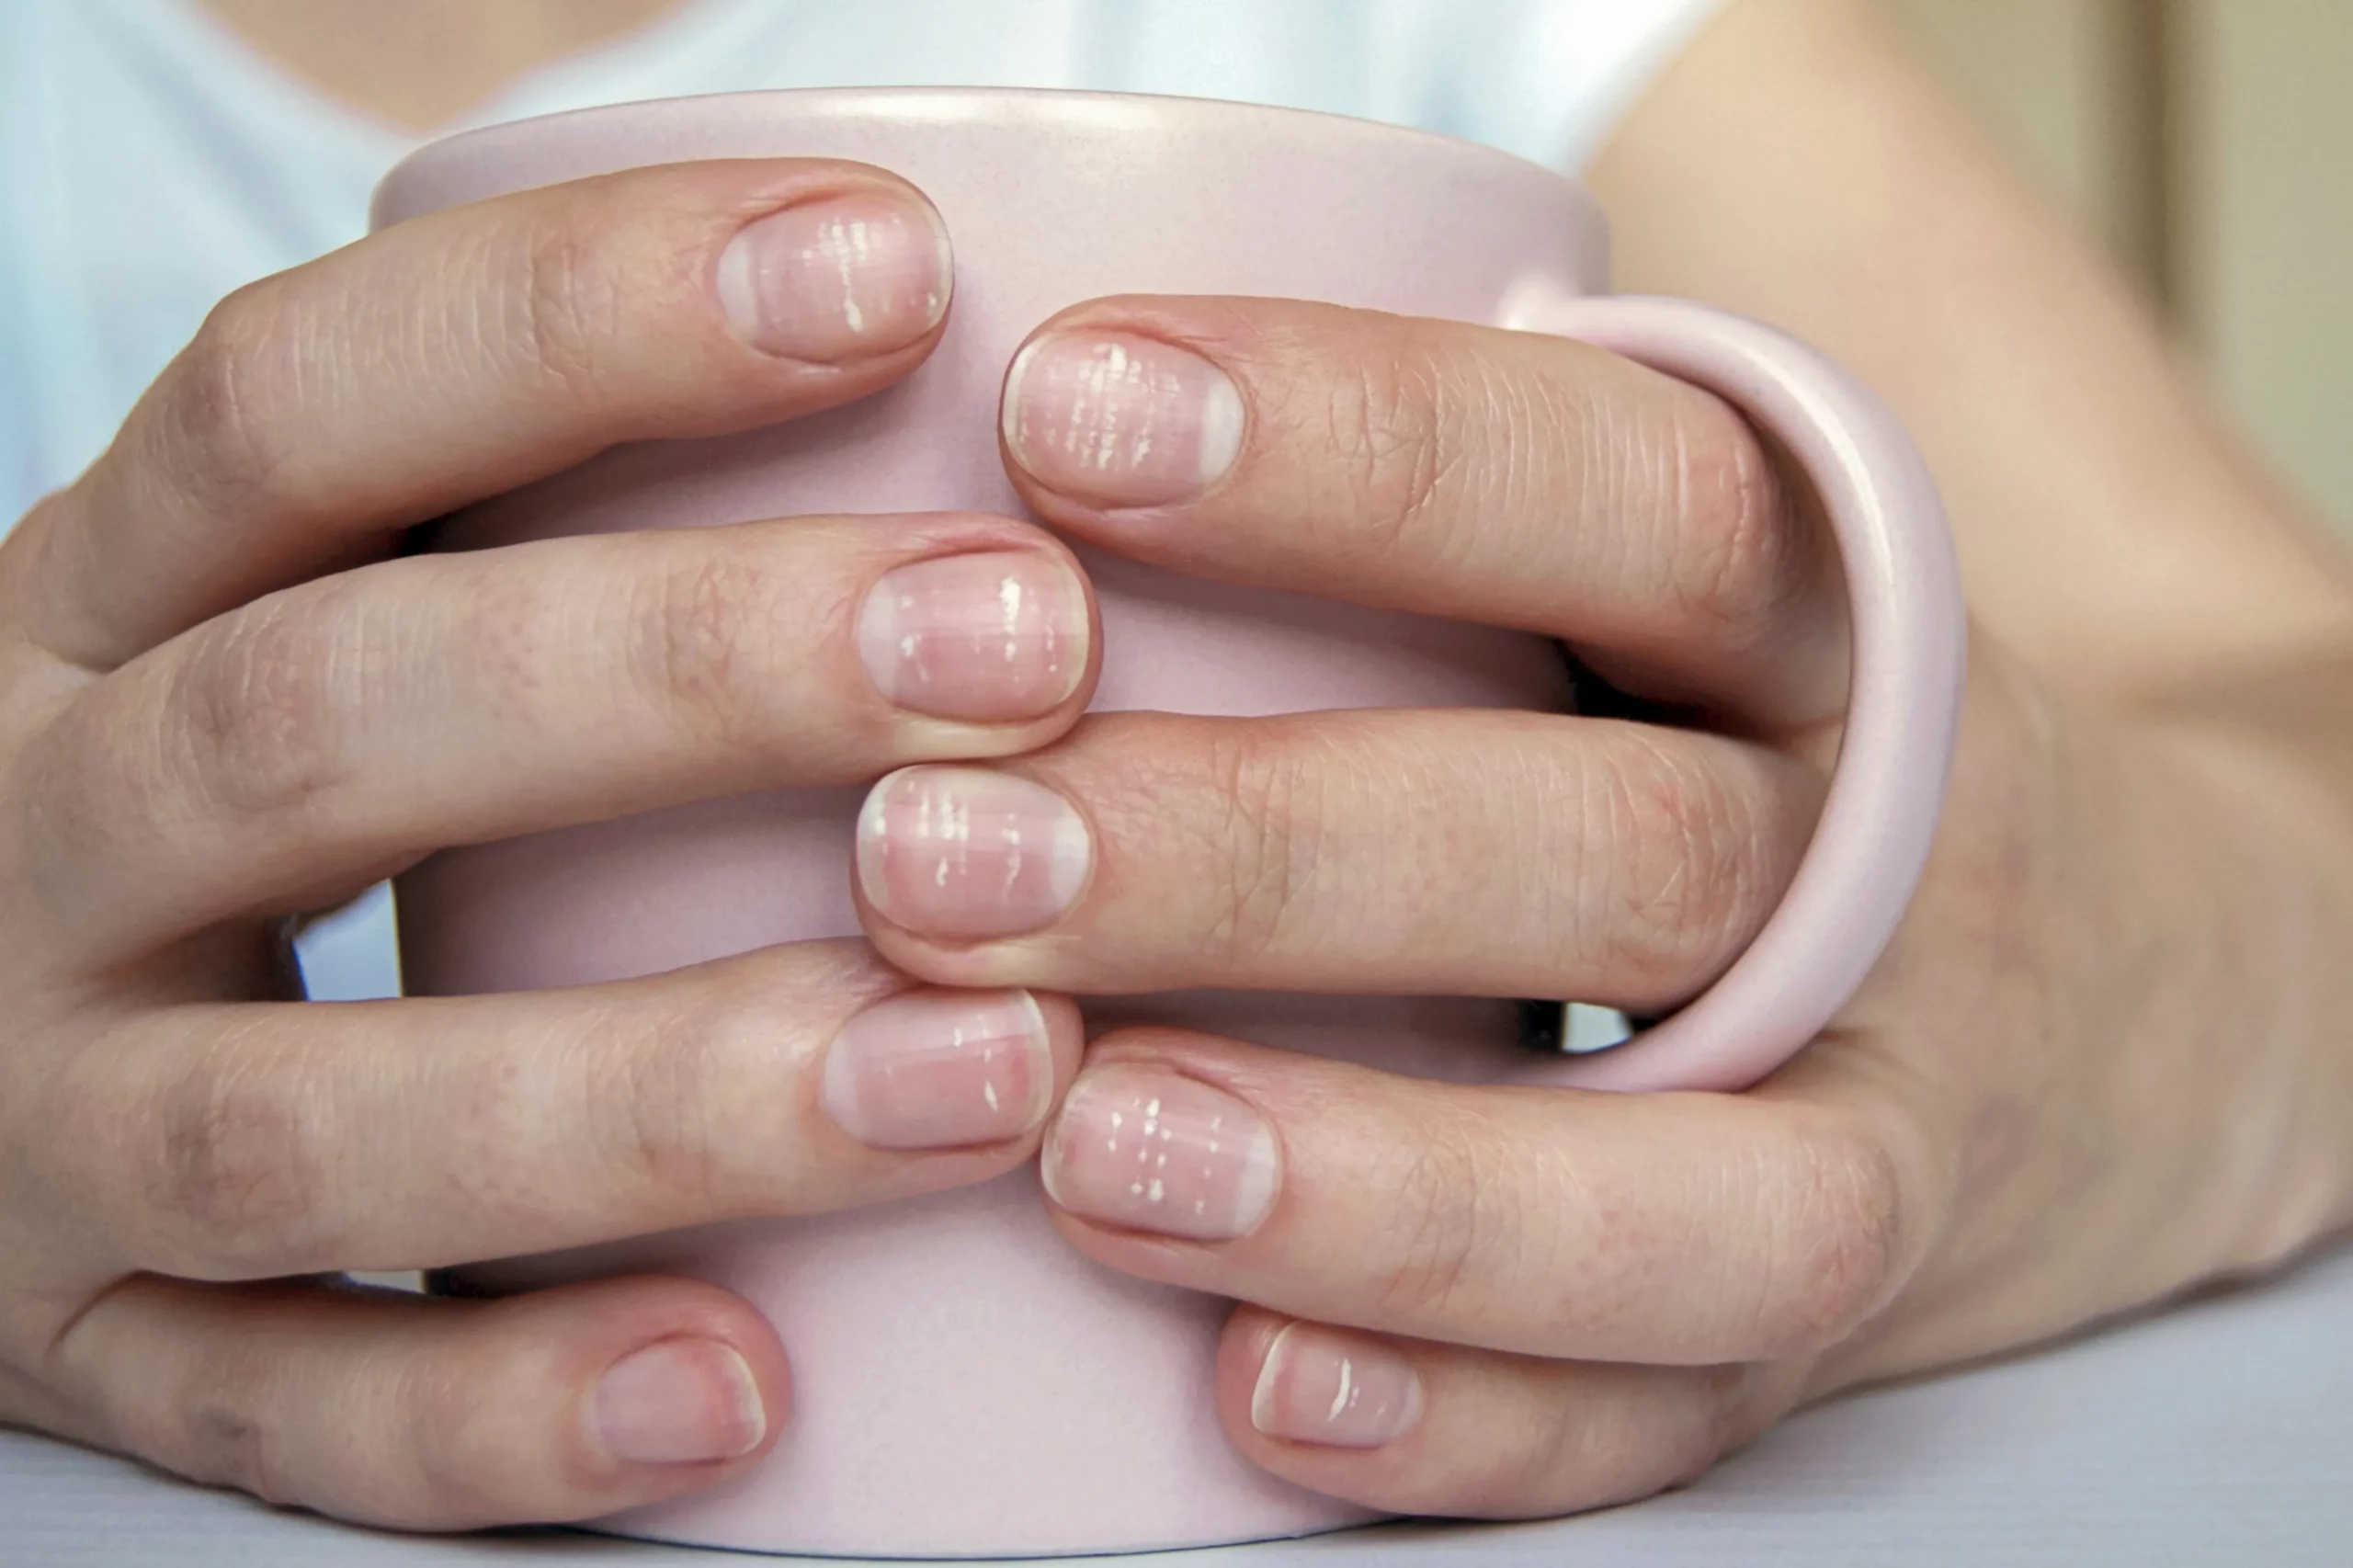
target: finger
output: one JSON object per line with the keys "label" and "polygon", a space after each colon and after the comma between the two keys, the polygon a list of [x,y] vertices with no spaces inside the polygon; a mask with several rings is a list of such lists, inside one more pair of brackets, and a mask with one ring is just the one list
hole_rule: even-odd
{"label": "finger", "polygon": [[73,662],[101,669],[271,588],[382,552],[400,529],[563,468],[624,439],[713,435],[772,423],[866,395],[903,375],[927,353],[944,319],[949,279],[945,232],[928,203],[903,181],[867,166],[811,159],[681,164],[551,187],[415,219],[229,297],[142,399],[108,450],[77,483],[38,511],[27,534],[34,639]]}
{"label": "finger", "polygon": [[1779,1367],[1653,1368],[1541,1359],[1337,1329],[1245,1307],[1230,1321],[1220,1344],[1216,1393],[1222,1422],[1239,1451],[1261,1467],[1301,1486],[1391,1513],[1499,1519],[1549,1517],[1637,1499],[1696,1478],[1719,1458],[1754,1437],[1794,1397],[1793,1375]]}
{"label": "finger", "polygon": [[1116,1268],[1324,1322],[1534,1356],[1691,1366],[1792,1358],[1836,1342],[1881,1307],[1919,1260],[1936,1189],[1928,1157],[1860,1114],[1756,1096],[1599,1094],[1544,1088],[1465,1087],[1398,1078],[1349,1064],[1168,1031],[1138,1030],[1098,1040],[1048,1134],[1042,1169],[1063,1233],[1088,1256]]}
{"label": "finger", "polygon": [[112,1290],[73,1324],[48,1358],[51,1379],[68,1393],[68,1436],[131,1453],[181,1475],[368,1524],[429,1530],[578,1520],[690,1492],[739,1472],[772,1444],[785,1419],[790,1378],[772,1329],[746,1301],[715,1287],[680,1279],[626,1278],[494,1301],[457,1301],[295,1284],[222,1288],[141,1277]]}
{"label": "finger", "polygon": [[858,831],[858,881],[868,931],[892,961],[946,984],[1036,983],[1086,993],[1134,993],[1197,987],[1510,996],[1566,994],[1651,1014],[1698,993],[1742,950],[1776,903],[1805,846],[1822,785],[1812,769],[1759,745],[1691,732],[1531,714],[1369,710],[1238,720],[1137,714],[1093,718],[1049,751],[994,768],[921,767],[887,778],[870,793]]}
{"label": "finger", "polygon": [[1279,300],[1129,298],[1094,301],[1052,319],[1022,349],[1006,379],[1002,433],[1007,468],[1023,497],[1045,520],[1126,554],[1190,574],[1286,588],[1564,637],[1603,674],[1643,696],[1722,710],[1777,731],[1835,717],[1845,693],[1845,615],[1836,557],[1825,532],[1803,519],[1765,442],[1721,399],[1604,352],[1559,338]]}
{"label": "finger", "polygon": [[618,984],[504,995],[354,1004],[201,1006],[149,1012],[84,1051],[10,1119],[62,1236],[100,1274],[143,1268],[187,1278],[236,1280],[334,1269],[404,1270],[553,1249],[732,1218],[810,1213],[966,1184],[1009,1171],[1031,1155],[1049,1108],[1075,1068],[1081,1037],[1074,1008],[1055,997],[910,990],[857,943],[801,944]]}
{"label": "finger", "polygon": [[505,550],[393,561],[284,591],[176,638],[96,683],[28,749],[19,834],[51,937],[84,958],[178,936],[225,918],[330,903],[441,846],[485,841],[729,792],[867,780],[911,758],[997,755],[1041,744],[1076,718],[1092,686],[1095,642],[1089,589],[1067,551],[1033,527],[983,516],[824,519],[550,540]]}

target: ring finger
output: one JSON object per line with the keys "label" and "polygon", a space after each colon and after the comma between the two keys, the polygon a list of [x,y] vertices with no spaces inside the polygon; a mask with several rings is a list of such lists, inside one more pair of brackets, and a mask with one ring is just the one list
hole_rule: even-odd
{"label": "ring finger", "polygon": [[1015,992],[911,991],[857,942],[792,945],[627,983],[525,994],[340,1005],[206,1004],[145,1012],[94,1041],[6,1109],[15,1146],[39,1155],[30,1186],[50,1196],[51,1243],[94,1279],[138,1269],[229,1281],[339,1269],[406,1270],[583,1244],[730,1218],[816,1212],[980,1180],[1025,1159],[1079,1055],[1076,1014],[1066,1001]]}
{"label": "ring finger", "polygon": [[1617,1095],[1533,1086],[1445,1085],[1386,1074],[1362,1066],[1166,1029],[1133,1028],[1095,1042],[1047,1137],[1041,1165],[1059,1229],[1085,1254],[1121,1271],[1252,1302],[1314,1321],[1536,1357],[1698,1367],[1802,1357],[1837,1343],[1880,1310],[1917,1266],[1946,1207],[1951,1165],[1944,1153],[1870,1087],[1869,1069],[1846,1080],[1802,1073],[1750,1094]]}

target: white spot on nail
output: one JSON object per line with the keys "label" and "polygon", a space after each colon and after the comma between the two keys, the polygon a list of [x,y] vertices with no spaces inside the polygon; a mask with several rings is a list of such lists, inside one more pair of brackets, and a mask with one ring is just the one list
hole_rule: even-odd
{"label": "white spot on nail", "polygon": [[861,219],[834,227],[834,248],[843,290],[845,324],[852,334],[862,334],[865,325],[864,315],[857,297],[856,281],[858,274],[870,256],[872,249],[870,225]]}
{"label": "white spot on nail", "polygon": [[1009,665],[1016,659],[1023,589],[1016,575],[1007,574],[1000,584],[999,601],[1006,640],[1003,650],[1003,660]]}

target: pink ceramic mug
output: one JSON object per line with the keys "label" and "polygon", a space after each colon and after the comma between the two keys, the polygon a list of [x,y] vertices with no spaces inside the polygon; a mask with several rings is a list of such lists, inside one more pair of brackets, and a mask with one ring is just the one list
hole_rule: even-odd
{"label": "pink ceramic mug", "polygon": [[[378,223],[513,190],[660,162],[767,155],[842,157],[888,167],[926,190],[946,219],[956,251],[955,306],[938,351],[903,385],[845,409],[783,427],[710,441],[628,447],[454,519],[453,548],[577,532],[709,525],[796,514],[1019,509],[997,453],[995,406],[1009,356],[1034,324],[1076,301],[1119,292],[1267,294],[1568,334],[1711,388],[1768,428],[1816,488],[1838,540],[1849,588],[1855,657],[1844,745],[1815,839],[1783,904],[1747,953],[1703,998],[1612,1052],[1569,1062],[1524,1052],[1510,1003],[1221,994],[1128,1000],[1116,1009],[1436,1077],[1532,1079],[1615,1088],[1745,1086],[1796,1051],[1849,994],[1888,939],[1927,852],[1958,707],[1963,622],[1938,502],[1915,452],[1878,402],[1809,350],[1756,324],[1672,301],[1605,298],[1606,228],[1574,182],[1503,153],[1426,133],[1331,117],[1223,103],[1028,90],[863,89],[714,97],[593,110],[460,135],[404,161],[378,192]],[[816,1219],[749,1221],[477,1268],[473,1282],[496,1290],[623,1270],[693,1274],[737,1290],[774,1320],[793,1359],[794,1405],[780,1442],[757,1471],[716,1491],[612,1520],[624,1532],[740,1548],[864,1554],[1014,1555],[1191,1546],[1314,1531],[1367,1516],[1265,1476],[1230,1449],[1211,1406],[1211,1351],[1226,1303],[1102,1271],[1054,1238],[1029,1170],[975,1188]],[[457,994],[558,986],[650,972],[779,942],[855,934],[849,869],[855,792],[796,791],[720,801],[437,856],[401,881],[404,962],[412,993]],[[1089,551],[1106,642],[1097,707],[1237,714],[1358,706],[1561,707],[1561,662],[1541,640],[1289,596],[1198,584]]]}

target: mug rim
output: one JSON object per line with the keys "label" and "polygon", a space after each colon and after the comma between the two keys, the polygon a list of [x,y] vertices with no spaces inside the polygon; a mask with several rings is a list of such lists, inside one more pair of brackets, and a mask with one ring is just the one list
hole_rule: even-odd
{"label": "mug rim", "polygon": [[1424,128],[1325,110],[1212,97],[1051,87],[924,85],[772,88],[672,96],[582,107],[472,127],[437,138],[402,156],[380,179],[370,199],[372,229],[412,214],[401,199],[411,183],[430,182],[447,162],[510,153],[535,142],[658,111],[723,116],[755,108],[788,108],[835,118],[863,117],[912,124],[959,125],[1011,110],[1038,126],[1124,131],[1179,128],[1187,119],[1257,119],[1332,134],[1366,135],[1446,151],[1516,174],[1537,174],[1568,187],[1588,222],[1605,222],[1597,203],[1579,176],[1483,142]]}

